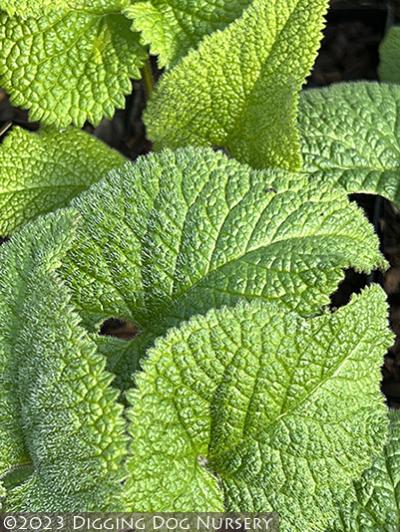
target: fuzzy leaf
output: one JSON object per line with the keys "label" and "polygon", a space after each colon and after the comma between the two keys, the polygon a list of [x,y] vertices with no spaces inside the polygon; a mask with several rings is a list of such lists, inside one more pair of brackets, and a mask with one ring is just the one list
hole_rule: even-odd
{"label": "fuzzy leaf", "polygon": [[0,480],[9,469],[13,469],[30,463],[30,458],[25,446],[21,425],[20,412],[20,399],[15,392],[16,376],[18,369],[18,361],[15,355],[15,346],[23,328],[23,322],[18,323],[16,317],[25,303],[24,299],[27,286],[31,287],[38,275],[44,275],[55,268],[63,249],[67,250],[68,241],[65,236],[70,230],[70,223],[67,217],[55,216],[44,233],[39,230],[35,235],[35,239],[29,240],[29,228],[25,232],[25,236],[16,235],[12,248],[8,243],[0,247],[0,267],[1,275],[0,294],[0,444]]}
{"label": "fuzzy leaf", "polygon": [[133,26],[134,30],[142,33],[144,44],[150,45],[151,54],[159,56],[159,63],[160,67],[175,63],[181,58],[192,48],[196,48],[203,38],[217,30],[222,30],[242,14],[243,10],[251,4],[252,0],[201,0],[145,0],[134,3],[126,9],[125,15],[133,19]]}
{"label": "fuzzy leaf", "polygon": [[379,386],[382,359],[393,338],[387,327],[387,308],[383,291],[375,287],[354,298],[348,306],[334,313],[311,319],[301,318],[280,305],[257,302],[212,311],[204,317],[196,317],[157,342],[137,379],[137,389],[128,394],[132,405],[130,434],[134,441],[128,466],[130,474],[124,490],[136,511],[276,511],[280,513],[283,531],[320,530],[337,511],[336,505],[351,484],[370,463],[371,453],[380,453],[387,424],[386,412]]}
{"label": "fuzzy leaf", "polygon": [[378,249],[378,240],[359,208],[350,204],[345,193],[308,185],[307,178],[277,170],[257,171],[210,150],[187,148],[174,153],[167,151],[159,155],[151,155],[112,173],[72,202],[83,220],[76,241],[64,263],[64,274],[74,294],[74,300],[86,324],[94,331],[107,318],[116,317],[132,321],[140,331],[139,336],[130,342],[100,338],[101,348],[108,352],[115,350],[117,360],[110,361],[114,371],[129,382],[138,359],[157,336],[193,315],[226,305],[234,305],[241,299],[279,300],[288,308],[307,314],[318,312],[329,303],[329,297],[343,277],[343,269],[352,267],[360,271],[368,271],[386,265]]}
{"label": "fuzzy leaf", "polygon": [[164,76],[150,101],[145,119],[149,136],[160,147],[174,148],[187,145],[224,147],[237,159],[260,168],[271,166],[294,170],[299,169],[301,162],[299,137],[296,126],[298,102],[298,93],[313,63],[319,44],[323,19],[327,6],[327,0],[254,0],[241,17],[231,24],[223,31],[204,38],[197,50],[191,51],[177,66]]}
{"label": "fuzzy leaf", "polygon": [[338,85],[331,88],[306,91],[302,96],[300,110],[300,125],[303,147],[304,169],[310,174],[313,182],[329,185],[335,188],[340,185],[350,193],[363,193],[380,194],[400,205],[400,86],[372,83],[351,83]]}
{"label": "fuzzy leaf", "polygon": [[391,82],[400,84],[400,26],[393,26],[388,32],[380,48],[380,58],[381,60],[379,68],[379,76],[382,81]]}
{"label": "fuzzy leaf", "polygon": [[0,147],[0,235],[9,235],[23,224],[41,214],[49,212],[66,205],[75,197],[114,168],[121,166],[125,160],[121,155],[90,135],[78,130],[70,129],[62,133],[51,130],[43,130],[37,134],[15,127]]}
{"label": "fuzzy leaf", "polygon": [[355,482],[353,493],[348,495],[343,505],[340,517],[332,529],[338,532],[397,532],[400,521],[400,416],[398,411],[390,411],[391,426],[389,439],[383,451],[375,460],[371,468],[364,473],[360,481]]}
{"label": "fuzzy leaf", "polygon": [[95,353],[95,345],[80,326],[78,317],[70,303],[70,294],[54,272],[72,240],[71,220],[76,217],[76,213],[60,213],[40,220],[36,225],[28,225],[0,250],[1,278],[0,318],[1,322],[0,355],[0,431],[0,477],[8,491],[3,506],[4,511],[103,511],[121,508],[120,489],[123,476],[122,461],[126,452],[126,440],[121,406],[116,403],[118,393],[109,386],[112,377],[104,371],[105,359]]}
{"label": "fuzzy leaf", "polygon": [[9,17],[5,12],[0,15],[0,85],[11,94],[12,104],[30,109],[30,120],[39,120],[46,124],[54,124],[59,127],[64,127],[72,123],[80,127],[88,120],[96,125],[103,116],[111,117],[115,109],[125,105],[124,96],[131,91],[131,78],[139,78],[145,54],[138,42],[138,35],[130,31],[130,21],[118,13],[119,2],[107,2],[107,8],[101,3],[81,10],[56,9],[38,18]]}

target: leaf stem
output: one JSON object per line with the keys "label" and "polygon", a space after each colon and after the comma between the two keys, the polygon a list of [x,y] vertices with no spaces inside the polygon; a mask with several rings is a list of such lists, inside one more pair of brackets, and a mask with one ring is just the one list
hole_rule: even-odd
{"label": "leaf stem", "polygon": [[4,135],[12,125],[12,121],[9,121],[6,123],[1,127],[0,128],[0,137]]}
{"label": "leaf stem", "polygon": [[150,97],[154,87],[154,78],[151,65],[150,59],[147,59],[147,60],[143,68],[143,77],[145,89],[147,97],[148,98]]}

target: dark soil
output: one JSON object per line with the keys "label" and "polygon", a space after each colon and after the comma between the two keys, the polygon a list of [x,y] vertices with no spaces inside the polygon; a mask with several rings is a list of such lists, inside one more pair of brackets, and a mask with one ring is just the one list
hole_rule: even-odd
{"label": "dark soil", "polygon": [[323,86],[338,82],[360,80],[376,80],[379,57],[378,48],[384,34],[388,16],[388,10],[382,6],[383,2],[370,2],[370,8],[355,8],[363,2],[347,2],[333,2],[339,6],[348,5],[343,7],[332,8],[328,15],[327,26],[325,30],[325,36],[314,70],[310,79],[310,86]]}
{"label": "dark soil", "polygon": [[[376,80],[379,57],[378,48],[388,25],[400,21],[400,0],[395,0],[391,3],[387,0],[331,0],[331,9],[328,17],[324,40],[314,69],[308,81],[309,87],[323,86],[338,82],[360,80]],[[381,238],[383,252],[392,266],[384,276],[378,272],[368,276],[349,271],[338,291],[332,297],[332,307],[338,307],[346,304],[353,293],[358,292],[371,282],[379,282],[387,292],[390,305],[391,324],[397,336],[395,344],[386,357],[383,369],[383,380],[382,387],[390,406],[400,408],[400,212],[387,201],[373,196],[353,196],[352,200],[357,202],[365,211]],[[141,118],[146,100],[145,90],[141,82],[133,82],[131,95],[127,97],[125,109],[117,112],[112,120],[103,120],[98,127],[85,126],[85,130],[92,133],[133,160],[151,150],[151,145],[145,136],[145,131]],[[33,130],[38,129],[38,124],[28,122],[26,112],[11,107],[6,95],[0,89],[0,129],[9,122]],[[137,332],[130,327],[125,331],[124,323],[105,323],[103,333],[131,338]],[[155,77],[160,75],[154,61],[153,66]]]}

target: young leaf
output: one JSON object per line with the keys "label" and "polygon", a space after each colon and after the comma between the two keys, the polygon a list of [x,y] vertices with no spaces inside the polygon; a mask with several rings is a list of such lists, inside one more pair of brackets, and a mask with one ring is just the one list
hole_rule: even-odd
{"label": "young leaf", "polygon": [[131,78],[139,78],[145,54],[138,41],[138,35],[130,31],[130,21],[119,14],[120,2],[97,2],[83,9],[56,9],[38,18],[11,17],[3,12],[0,17],[0,85],[11,94],[12,104],[30,109],[30,120],[39,120],[46,124],[54,124],[59,127],[64,127],[72,123],[80,127],[88,120],[96,125],[103,116],[111,117],[116,107],[124,107],[124,96],[131,91]]}
{"label": "young leaf", "polygon": [[302,96],[300,108],[300,126],[302,138],[302,147],[305,171],[309,173],[313,182],[328,184],[333,187],[341,186],[350,193],[367,193],[380,194],[395,202],[400,203],[400,86],[372,83],[351,83],[334,86],[330,88],[306,91]]}
{"label": "young leaf", "polygon": [[[124,473],[122,462],[126,453],[125,425],[121,406],[116,402],[118,393],[109,386],[112,379],[104,370],[105,360],[95,352],[95,346],[79,323],[79,319],[70,302],[70,293],[54,272],[72,240],[71,219],[76,218],[76,213],[59,214],[40,220],[36,226],[29,225],[16,235],[10,243],[0,250],[2,274],[0,318],[1,322],[0,392],[1,404],[1,476],[7,492],[3,507],[4,511],[113,511],[122,509],[121,492]],[[22,477],[15,475],[15,469],[28,463],[30,468]]]}
{"label": "young leaf", "polygon": [[[187,148],[174,153],[167,151],[159,155],[151,155],[112,173],[72,202],[82,217],[77,239],[64,262],[63,271],[74,295],[74,300],[87,326],[96,331],[99,324],[110,317],[122,318],[135,323],[140,334],[116,351],[123,359],[111,361],[115,372],[129,382],[137,361],[156,337],[193,315],[226,305],[234,305],[241,299],[279,300],[289,309],[295,309],[304,314],[319,312],[322,307],[329,304],[329,297],[343,277],[343,269],[352,267],[360,271],[370,271],[385,264],[379,250],[378,240],[359,208],[350,204],[344,192],[311,186],[306,178],[279,170],[255,171],[211,150]],[[102,349],[108,352],[123,341],[99,339]]]}
{"label": "young leaf", "polygon": [[175,148],[186,145],[207,146],[212,145],[225,148],[238,160],[262,168],[272,166],[295,170],[301,166],[300,141],[296,126],[298,101],[298,93],[313,63],[319,44],[327,0],[254,0],[241,17],[231,24],[223,31],[204,38],[197,50],[192,51],[170,72],[165,75],[149,104],[145,119],[149,136],[159,146]]}
{"label": "young leaf", "polygon": [[386,412],[379,387],[381,359],[393,339],[387,328],[387,308],[383,291],[377,286],[353,298],[350,304],[335,313],[307,320],[276,304],[257,302],[212,311],[204,317],[196,317],[157,341],[137,378],[137,388],[128,395],[132,405],[130,433],[133,440],[128,467],[129,474],[125,492],[135,511],[276,511],[281,515],[283,530],[323,530],[330,517],[337,514],[337,504],[351,484],[370,463],[371,454],[380,453],[387,424]]}
{"label": "young leaf", "polygon": [[380,58],[381,60],[379,68],[379,75],[381,80],[387,82],[400,83],[400,26],[393,26],[388,32],[380,48]]}
{"label": "young leaf", "polygon": [[133,29],[141,33],[145,44],[150,46],[151,54],[159,56],[159,63],[160,67],[175,63],[181,58],[192,48],[197,46],[205,36],[217,30],[222,30],[242,14],[243,10],[251,4],[252,0],[197,0],[193,1],[187,0],[145,0],[134,3],[126,9],[125,15],[133,19]]}
{"label": "young leaf", "polygon": [[119,153],[109,148],[94,137],[76,129],[69,129],[62,133],[51,130],[42,130],[37,135],[15,126],[0,148],[0,235],[9,235],[23,224],[39,215],[67,205],[73,197],[79,194],[114,168],[121,166],[126,161]]}
{"label": "young leaf", "polygon": [[338,532],[375,532],[380,531],[395,532],[400,522],[400,485],[399,481],[400,475],[400,416],[398,411],[391,411],[390,416],[391,423],[389,439],[383,451],[375,460],[371,468],[367,470],[359,481],[355,482],[353,493],[349,493],[343,504],[341,514],[333,529]]}

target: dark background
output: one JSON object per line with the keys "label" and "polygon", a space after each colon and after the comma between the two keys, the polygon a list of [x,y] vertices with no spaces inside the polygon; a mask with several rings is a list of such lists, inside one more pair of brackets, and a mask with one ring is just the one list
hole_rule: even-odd
{"label": "dark background", "polygon": [[[400,22],[400,0],[331,0],[331,7],[328,17],[321,49],[313,71],[308,81],[308,87],[319,87],[343,81],[368,80],[378,80],[377,69],[379,62],[379,46],[387,28],[391,25]],[[347,303],[352,293],[357,292],[371,282],[380,282],[386,291],[390,305],[391,324],[397,336],[396,343],[384,359],[382,388],[391,407],[400,408],[400,211],[384,199],[373,196],[361,195],[350,198],[363,207],[381,239],[382,250],[392,266],[384,276],[378,272],[366,277],[349,270],[337,293],[332,296],[332,307],[338,307]],[[133,160],[151,150],[151,143],[147,140],[141,117],[146,101],[145,89],[141,82],[132,82],[132,94],[127,97],[125,110],[117,111],[112,120],[103,120],[96,129],[86,124],[85,129],[95,135]],[[4,140],[10,125],[16,124],[31,130],[36,130],[39,124],[27,122],[27,113],[11,106],[5,93],[0,88],[0,134]],[[155,79],[160,75],[155,60],[152,63]]]}

